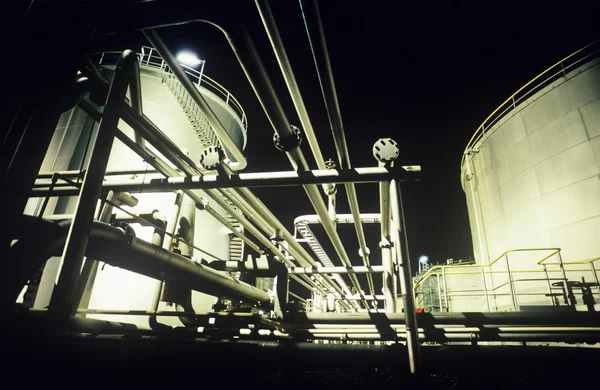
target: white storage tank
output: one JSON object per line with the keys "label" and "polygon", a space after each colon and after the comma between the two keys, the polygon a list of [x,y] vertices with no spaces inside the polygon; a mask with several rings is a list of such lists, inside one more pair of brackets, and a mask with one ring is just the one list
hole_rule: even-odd
{"label": "white storage tank", "polygon": [[[487,275],[487,289],[504,292],[490,297],[491,310],[513,310],[528,305],[551,304],[549,281],[539,263],[545,256],[553,255],[540,264],[581,262],[574,266],[565,265],[566,278],[580,282],[583,275],[587,282],[594,282],[593,262],[582,262],[600,256],[600,90],[600,61],[597,54],[598,45],[592,45],[563,60],[505,102],[503,106],[484,123],[467,147],[461,169],[461,178],[467,201],[475,255],[478,264],[489,264],[507,251],[518,249],[536,249],[510,251],[487,270],[495,272]],[[565,275],[557,264],[547,266],[549,279],[560,279]],[[510,269],[515,272],[506,274],[507,262]],[[478,276],[480,286],[484,281]]]}
{"label": "white storage tank", "polygon": [[[145,47],[139,55],[143,112],[174,144],[178,146],[193,160],[198,162],[201,154],[207,147],[219,143],[202,120],[204,115],[193,106],[178,82],[170,72],[155,50]],[[98,124],[81,109],[76,107],[62,115],[43,163],[39,172],[78,171],[87,167]],[[103,310],[150,310],[157,281],[153,279],[101,263],[101,267],[96,276],[88,308]],[[186,71],[233,140],[238,150],[242,151],[246,143],[246,117],[241,105],[223,86],[193,68],[185,67]],[[241,240],[232,236],[231,231],[205,211],[196,210],[194,230],[194,245],[221,259],[228,260],[234,257],[241,257]],[[60,257],[53,257],[45,265],[41,279],[37,284],[30,283],[28,295],[25,288],[19,299],[29,306],[36,308],[47,307],[54,284],[58,277]],[[120,141],[115,139],[106,171],[153,171],[152,167]],[[175,211],[175,193],[147,193],[143,194],[133,194],[140,202],[133,208],[127,208],[131,213],[142,213],[157,210],[170,219]],[[77,197],[50,198],[43,215],[49,217],[58,214],[70,215],[75,211]],[[101,53],[93,58],[100,64],[100,69],[111,81],[115,64],[121,53]],[[144,326],[148,325],[148,316],[112,315],[87,315],[92,318],[132,323]],[[196,312],[210,311],[217,298],[193,291],[192,302]],[[151,241],[154,228],[132,223],[138,239]],[[141,181],[162,175],[138,173],[127,176],[109,176],[105,179]],[[33,198],[28,203],[24,214],[39,215],[43,199]],[[211,202],[210,206],[239,229],[239,223],[218,205]],[[135,136],[133,131],[122,119],[117,127],[133,140]],[[203,258],[210,262],[213,258],[195,249],[191,257],[198,260]],[[181,325],[177,317],[159,319],[163,323]],[[162,302],[158,310],[175,310]],[[235,161],[231,152],[225,148],[226,156]],[[207,198],[201,190],[195,190],[195,194]],[[147,148],[159,154],[151,145],[147,144]],[[113,210],[118,215],[124,215],[123,211]]]}

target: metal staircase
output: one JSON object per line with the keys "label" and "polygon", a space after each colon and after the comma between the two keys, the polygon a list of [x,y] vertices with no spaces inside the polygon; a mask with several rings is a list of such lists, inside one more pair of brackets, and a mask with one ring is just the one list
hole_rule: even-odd
{"label": "metal staircase", "polygon": [[[230,235],[229,249],[230,257],[230,261],[243,261],[244,247],[244,241],[240,238],[232,233]],[[236,229],[242,233],[244,233],[244,228],[238,220],[233,217],[230,213],[226,213],[226,220]],[[240,209],[235,206],[235,204],[224,195],[219,193],[222,199],[235,209],[239,213],[237,214],[243,215]]]}
{"label": "metal staircase", "polygon": [[[323,249],[321,245],[314,235],[308,224],[308,221],[302,221],[302,220],[295,223],[295,238],[297,242],[303,242],[307,243],[313,252],[314,252],[322,266],[329,267],[334,267],[333,263]],[[332,279],[336,280],[342,288],[348,295],[352,293],[340,274],[332,275]],[[298,239],[298,232],[303,237]]]}
{"label": "metal staircase", "polygon": [[162,82],[172,94],[175,98],[188,118],[204,150],[212,146],[218,146],[225,150],[215,133],[207,118],[188,92],[172,73],[165,71],[162,77]]}

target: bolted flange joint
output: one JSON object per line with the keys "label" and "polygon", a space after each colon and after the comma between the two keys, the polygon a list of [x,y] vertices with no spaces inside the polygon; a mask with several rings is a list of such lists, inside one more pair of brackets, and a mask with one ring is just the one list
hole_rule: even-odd
{"label": "bolted flange joint", "polygon": [[293,133],[288,136],[284,137],[280,137],[276,132],[273,137],[273,141],[276,148],[280,151],[289,152],[297,148],[301,145],[302,141],[302,134],[299,128],[293,125],[290,125],[291,131]]}
{"label": "bolted flange joint", "polygon": [[200,210],[204,210],[208,207],[209,203],[210,202],[206,199],[207,198],[201,197],[199,202],[196,203],[196,208]]}
{"label": "bolted flange joint", "polygon": [[394,245],[394,243],[390,241],[386,240],[384,240],[379,243],[379,247],[382,248],[388,249],[393,247]]}
{"label": "bolted flange joint", "polygon": [[214,170],[218,168],[225,157],[225,154],[220,146],[210,146],[203,151],[199,159],[200,164],[207,170]]}
{"label": "bolted flange joint", "polygon": [[381,138],[374,144],[373,149],[373,154],[376,159],[380,162],[385,163],[389,163],[397,159],[399,155],[399,149],[397,145],[397,142],[390,138]]}

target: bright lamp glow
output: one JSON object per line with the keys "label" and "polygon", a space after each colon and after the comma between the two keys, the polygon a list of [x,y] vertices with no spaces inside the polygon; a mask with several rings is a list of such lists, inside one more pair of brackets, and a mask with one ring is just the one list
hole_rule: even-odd
{"label": "bright lamp glow", "polygon": [[189,66],[195,66],[203,62],[199,59],[198,59],[196,55],[190,52],[186,51],[182,52],[177,55],[177,60],[182,64]]}
{"label": "bright lamp glow", "polygon": [[428,257],[423,255],[419,258],[419,262],[422,264],[427,264],[428,260]]}

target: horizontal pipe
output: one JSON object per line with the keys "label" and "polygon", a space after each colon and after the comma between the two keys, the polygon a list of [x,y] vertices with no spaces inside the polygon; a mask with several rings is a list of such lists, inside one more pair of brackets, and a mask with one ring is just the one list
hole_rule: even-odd
{"label": "horizontal pipe", "polygon": [[[266,303],[270,302],[269,294],[233,278],[228,275],[211,269],[184,257],[142,240],[138,240],[128,232],[97,221],[93,221],[88,247],[86,255],[109,264],[159,280],[164,280],[166,276],[197,291],[212,295],[223,296],[253,302]],[[63,221],[57,224],[66,233],[72,221]],[[65,235],[61,235],[57,242],[65,239]]]}
{"label": "horizontal pipe", "polygon": [[[103,191],[130,192],[162,192],[174,190],[195,189],[208,189],[225,188],[297,186],[311,184],[342,183],[352,182],[359,183],[372,183],[391,180],[395,178],[402,181],[411,179],[408,172],[393,168],[369,167],[367,168],[357,168],[345,170],[317,170],[301,172],[289,171],[284,171],[260,173],[244,173],[236,175],[208,175],[200,176],[194,175],[186,177],[173,177],[162,179],[151,179],[150,183],[132,183],[128,181],[107,183],[103,187]],[[64,196],[75,194],[76,190],[69,183],[57,183],[53,192],[57,192]],[[31,191],[34,197],[46,196],[48,183],[40,183]]]}
{"label": "horizontal pipe", "polygon": [[[311,224],[320,224],[321,220],[319,216],[315,214],[310,214],[308,215],[304,215],[297,217],[294,221],[295,225],[300,223]],[[381,214],[377,213],[361,213],[360,218],[361,222],[366,223],[381,223]],[[334,220],[335,223],[341,224],[345,224],[354,223],[354,217],[350,214],[336,214],[336,218]]]}
{"label": "horizontal pipe", "polygon": [[376,273],[383,272],[385,269],[381,266],[371,266],[369,267],[363,266],[343,267],[339,266],[337,267],[318,267],[314,268],[306,267],[299,267],[291,268],[289,271],[290,274],[338,274],[355,273],[359,274],[366,273]]}

